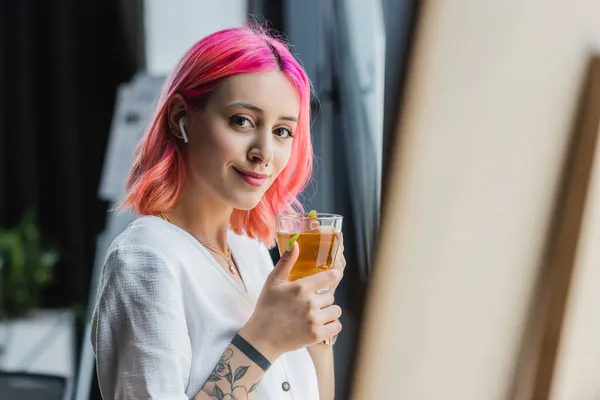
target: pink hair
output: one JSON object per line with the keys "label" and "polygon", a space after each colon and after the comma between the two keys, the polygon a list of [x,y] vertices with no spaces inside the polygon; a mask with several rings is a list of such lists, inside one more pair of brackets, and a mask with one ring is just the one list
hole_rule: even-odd
{"label": "pink hair", "polygon": [[279,212],[304,211],[297,197],[309,182],[312,171],[313,153],[310,135],[310,103],[311,85],[306,73],[294,58],[285,44],[269,35],[264,30],[253,28],[234,28],[220,31],[203,38],[188,50],[167,80],[159,97],[157,106],[148,130],[140,142],[127,180],[124,206],[141,215],[153,215],[171,210],[178,199],[185,179],[185,164],[175,136],[169,132],[168,117],[168,102],[174,94],[180,93],[191,107],[200,108],[206,99],[206,95],[224,79],[237,74],[279,70],[285,74],[298,92],[300,107],[291,156],[287,165],[265,194],[257,206],[248,211],[234,209],[229,224],[234,232],[258,239],[270,248],[274,246],[275,217]]}

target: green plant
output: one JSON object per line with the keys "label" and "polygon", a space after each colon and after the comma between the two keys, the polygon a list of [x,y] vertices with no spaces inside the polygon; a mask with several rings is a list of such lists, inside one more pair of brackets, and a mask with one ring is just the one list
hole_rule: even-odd
{"label": "green plant", "polygon": [[0,229],[0,319],[23,316],[38,306],[41,291],[52,281],[54,267],[58,260],[58,253],[55,249],[47,247],[42,241],[33,213],[27,212],[23,216],[19,224],[11,229]]}

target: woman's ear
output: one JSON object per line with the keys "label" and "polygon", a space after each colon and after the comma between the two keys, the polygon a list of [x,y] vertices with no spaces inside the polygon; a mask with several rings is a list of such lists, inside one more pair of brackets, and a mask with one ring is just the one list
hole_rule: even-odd
{"label": "woman's ear", "polygon": [[188,112],[188,107],[186,102],[184,98],[180,94],[176,94],[169,100],[168,107],[168,118],[169,130],[172,132],[180,132],[180,120],[186,116]]}

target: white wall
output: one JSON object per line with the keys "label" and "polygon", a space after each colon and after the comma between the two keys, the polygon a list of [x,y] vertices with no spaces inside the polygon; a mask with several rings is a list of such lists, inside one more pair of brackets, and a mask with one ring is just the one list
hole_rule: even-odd
{"label": "white wall", "polygon": [[188,48],[203,37],[218,30],[242,25],[245,21],[247,10],[247,0],[145,0],[144,18],[146,41],[147,72],[153,75],[164,75],[170,71]]}

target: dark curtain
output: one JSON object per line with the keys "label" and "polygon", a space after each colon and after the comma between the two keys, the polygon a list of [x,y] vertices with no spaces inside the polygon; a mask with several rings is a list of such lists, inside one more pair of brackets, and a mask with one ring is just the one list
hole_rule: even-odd
{"label": "dark curtain", "polygon": [[283,32],[283,4],[282,0],[248,0],[248,14],[250,20],[255,20],[279,32]]}
{"label": "dark curtain", "polygon": [[96,236],[103,227],[106,217],[106,205],[98,199],[97,191],[114,104],[116,85],[128,81],[137,68],[139,58],[126,48],[132,44],[124,38],[120,1],[114,0],[22,0],[16,1],[0,0],[0,227],[16,224],[24,211],[31,208],[36,214],[43,237],[55,244],[60,252],[61,260],[55,271],[55,280],[42,299],[44,307],[68,307],[87,304],[90,276],[93,264]]}

